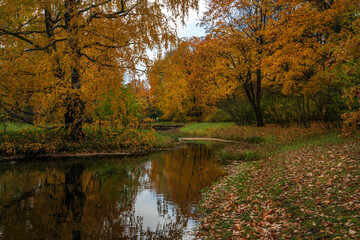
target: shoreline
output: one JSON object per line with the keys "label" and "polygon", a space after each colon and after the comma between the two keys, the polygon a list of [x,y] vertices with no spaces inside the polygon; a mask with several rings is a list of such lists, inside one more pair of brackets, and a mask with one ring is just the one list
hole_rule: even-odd
{"label": "shoreline", "polygon": [[175,149],[179,146],[185,144],[195,144],[191,141],[215,141],[227,143],[242,143],[240,142],[223,139],[215,138],[196,137],[198,138],[179,138],[175,145],[171,147],[159,148],[154,148],[149,150],[137,151],[128,151],[102,152],[62,152],[42,154],[37,154],[31,155],[21,154],[6,156],[0,156],[0,164],[5,164],[13,162],[20,162],[31,161],[37,158],[43,159],[52,158],[62,158],[81,157],[85,157],[108,156],[132,156],[145,155],[153,152],[162,151],[170,151]]}
{"label": "shoreline", "polygon": [[82,157],[86,157],[109,156],[134,156],[145,155],[153,152],[164,151],[169,151],[174,149],[178,146],[175,146],[171,148],[166,148],[152,149],[144,151],[138,151],[130,152],[132,151],[116,152],[81,152],[75,153],[67,152],[51,153],[47,154],[29,155],[23,154],[10,156],[0,157],[0,164],[8,164],[14,162],[21,162],[32,161],[36,159],[47,159],[54,158],[59,159],[63,158]]}

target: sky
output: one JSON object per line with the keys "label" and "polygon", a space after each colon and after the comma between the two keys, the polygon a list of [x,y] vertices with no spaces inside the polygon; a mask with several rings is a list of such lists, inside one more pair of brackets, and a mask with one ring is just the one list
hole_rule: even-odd
{"label": "sky", "polygon": [[[206,0],[199,0],[199,11],[194,10],[190,10],[188,18],[184,20],[186,24],[184,27],[179,20],[177,30],[179,38],[190,38],[194,36],[197,37],[201,37],[206,35],[204,29],[196,25],[199,23],[202,16],[206,9]],[[147,50],[147,54],[150,58],[151,59],[155,59],[157,55],[155,51]],[[143,70],[144,70],[144,66],[143,66],[138,65],[138,69]],[[147,76],[143,74],[140,74],[140,78],[143,79]]]}
{"label": "sky", "polygon": [[[200,20],[202,16],[206,9],[206,0],[199,0],[199,11],[193,10],[190,11],[187,19],[185,19],[185,25],[181,25],[180,19],[177,24],[177,29],[178,37],[181,38],[190,38],[194,36],[197,37],[201,37],[206,35],[204,29],[199,26],[196,25],[200,23]],[[157,55],[156,51],[151,51],[150,49],[147,53],[148,55],[151,59],[155,59]]]}
{"label": "sky", "polygon": [[195,26],[199,23],[199,20],[202,16],[206,9],[205,4],[205,0],[199,0],[199,10],[198,14],[197,11],[193,10],[190,11],[188,19],[186,21],[186,26],[181,26],[181,24],[178,28],[178,33],[179,37],[184,38],[189,38],[194,36],[198,37],[205,36],[205,30],[199,26]]}

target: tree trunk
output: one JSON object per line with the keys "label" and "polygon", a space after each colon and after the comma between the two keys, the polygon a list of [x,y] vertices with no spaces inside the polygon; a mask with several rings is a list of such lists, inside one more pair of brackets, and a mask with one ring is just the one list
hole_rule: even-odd
{"label": "tree trunk", "polygon": [[73,141],[79,141],[83,136],[83,126],[82,122],[83,120],[84,104],[78,92],[74,92],[76,93],[70,93],[67,98],[66,101],[66,111],[64,115],[65,119],[65,127],[70,137]]}
{"label": "tree trunk", "polygon": [[81,232],[81,228],[80,226],[83,218],[84,206],[86,200],[86,196],[83,190],[82,182],[82,178],[85,168],[82,163],[78,163],[72,166],[71,166],[69,170],[65,172],[65,204],[64,208],[67,209],[67,213],[65,217],[69,220],[72,216],[72,240],[78,240],[82,239]]}
{"label": "tree trunk", "polygon": [[257,126],[260,127],[265,126],[263,121],[263,117],[262,115],[260,106],[255,108],[254,108],[256,120],[257,122]]}
{"label": "tree trunk", "polygon": [[246,95],[252,107],[255,114],[257,125],[258,127],[264,126],[263,118],[261,108],[261,72],[259,69],[256,73],[256,86],[255,88],[253,82],[251,82],[251,73],[248,74],[248,79],[243,85]]}
{"label": "tree trunk", "polygon": [[255,110],[254,108],[257,124],[257,126],[265,126],[263,120],[263,118],[261,110],[261,92],[262,88],[261,84],[262,82],[261,69],[259,68],[256,73],[257,80],[256,89],[256,105]]}
{"label": "tree trunk", "polygon": [[81,50],[79,46],[78,39],[79,36],[78,29],[79,31],[77,21],[73,19],[76,15],[76,8],[77,0],[66,0],[65,3],[66,9],[66,13],[64,14],[65,22],[65,28],[69,33],[69,40],[68,42],[70,51],[69,51],[71,62],[71,86],[67,93],[66,104],[66,111],[64,115],[65,121],[65,127],[70,137],[73,141],[79,141],[83,136],[83,123],[84,103],[81,98],[80,90],[81,86],[81,80],[79,72],[80,59],[81,57],[80,52]]}

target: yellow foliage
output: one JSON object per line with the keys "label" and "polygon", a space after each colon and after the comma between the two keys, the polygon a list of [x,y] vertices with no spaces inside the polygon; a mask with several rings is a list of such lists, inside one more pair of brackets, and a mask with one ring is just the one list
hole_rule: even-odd
{"label": "yellow foliage", "polygon": [[[177,18],[183,19],[190,8],[197,8],[197,0],[179,0],[151,1],[134,0],[126,1],[111,1],[39,0],[32,1],[22,0],[5,0],[0,3],[0,71],[0,108],[6,113],[23,121],[44,127],[64,128],[71,139],[77,141],[83,137],[83,124],[86,120],[91,122],[100,120],[97,113],[99,104],[105,95],[112,91],[120,91],[123,87],[124,76],[134,76],[137,64],[147,62],[146,52],[148,49],[161,48],[175,42],[175,31],[170,24]],[[126,108],[127,99],[112,99],[111,104],[114,112],[111,125],[117,125],[115,117],[125,116],[130,114]],[[130,116],[128,121],[134,121],[133,125],[125,123],[129,127],[136,128],[140,125],[135,122],[135,117]]]}

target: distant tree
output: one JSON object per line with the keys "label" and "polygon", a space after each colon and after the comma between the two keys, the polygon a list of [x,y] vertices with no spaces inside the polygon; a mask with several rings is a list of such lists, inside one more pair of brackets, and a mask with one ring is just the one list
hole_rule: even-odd
{"label": "distant tree", "polygon": [[199,39],[195,38],[180,42],[176,48],[166,53],[164,57],[156,60],[150,68],[148,76],[149,83],[151,87],[151,96],[154,106],[158,107],[164,114],[163,119],[176,118],[180,121],[191,120],[199,120],[205,110],[208,106],[206,100],[208,93],[203,89],[202,78],[198,73],[202,68],[198,65],[195,52],[198,45]]}

